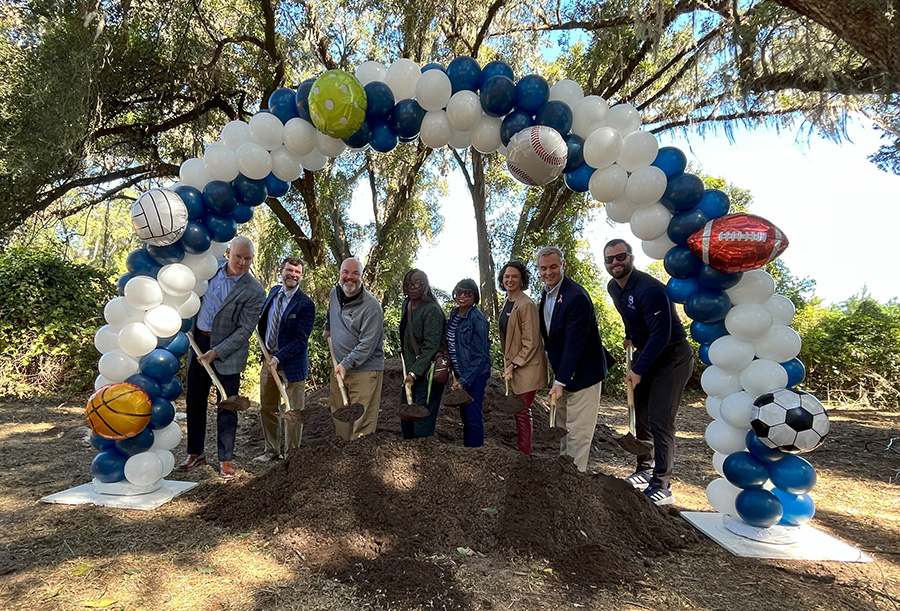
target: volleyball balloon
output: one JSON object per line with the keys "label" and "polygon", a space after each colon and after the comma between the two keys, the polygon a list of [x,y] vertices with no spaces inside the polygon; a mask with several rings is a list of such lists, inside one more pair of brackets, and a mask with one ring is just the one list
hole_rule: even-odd
{"label": "volleyball balloon", "polygon": [[131,213],[134,230],[140,239],[153,246],[166,246],[174,243],[180,239],[186,228],[188,221],[188,210],[180,196],[172,190],[154,188],[143,193],[133,205]]}
{"label": "volleyball balloon", "polygon": [[87,402],[85,415],[88,427],[97,434],[105,438],[118,440],[130,438],[140,433],[149,423],[152,412],[152,407],[150,399],[146,392],[137,386],[129,383],[114,383],[101,388],[92,395]]}
{"label": "volleyball balloon", "polygon": [[355,134],[364,122],[367,105],[366,92],[355,77],[341,70],[327,70],[313,84],[308,97],[311,118],[316,128],[323,133],[334,138],[347,138]]}

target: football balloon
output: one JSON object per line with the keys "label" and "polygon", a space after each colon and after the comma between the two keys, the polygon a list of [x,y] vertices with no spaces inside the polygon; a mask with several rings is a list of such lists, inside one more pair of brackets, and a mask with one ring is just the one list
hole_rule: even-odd
{"label": "football balloon", "polygon": [[776,259],[788,246],[788,239],[779,228],[764,218],[743,213],[737,213],[728,215],[709,221],[688,238],[687,244],[691,251],[706,264],[715,269],[729,274],[757,269]]}

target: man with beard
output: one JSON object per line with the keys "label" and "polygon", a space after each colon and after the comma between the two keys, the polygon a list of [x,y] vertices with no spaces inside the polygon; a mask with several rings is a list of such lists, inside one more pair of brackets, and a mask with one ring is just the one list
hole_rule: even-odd
{"label": "man with beard", "polygon": [[646,273],[634,269],[632,247],[622,239],[613,239],[604,248],[604,263],[612,278],[607,288],[625,325],[624,348],[636,349],[639,355],[624,378],[634,389],[636,436],[639,440],[652,440],[654,444],[653,454],[638,456],[636,472],[625,479],[657,505],[666,505],[675,502],[670,488],[675,454],[675,421],[684,388],[693,370],[693,356],[686,332],[662,283]]}
{"label": "man with beard", "polygon": [[384,371],[383,330],[384,313],[380,303],[362,286],[362,264],[355,258],[349,258],[342,261],[338,285],[330,293],[325,329],[325,338],[330,337],[333,344],[334,356],[338,363],[334,370],[330,386],[330,403],[332,414],[344,406],[337,380],[338,376],[343,376],[351,404],[358,403],[364,407],[363,415],[354,422],[343,422],[333,417],[336,433],[342,438],[348,441],[375,431],[380,404]]}

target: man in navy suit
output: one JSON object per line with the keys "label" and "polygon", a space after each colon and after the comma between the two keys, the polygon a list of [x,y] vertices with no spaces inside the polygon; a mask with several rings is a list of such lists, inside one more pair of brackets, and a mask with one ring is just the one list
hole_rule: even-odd
{"label": "man in navy suit", "polygon": [[536,255],[536,263],[544,286],[539,307],[540,327],[548,357],[554,373],[550,394],[557,398],[557,426],[564,427],[569,433],[560,441],[560,454],[572,457],[579,471],[585,472],[598,415],[598,407],[602,381],[607,374],[606,352],[601,343],[596,317],[590,296],[582,286],[565,276],[565,261],[563,252],[557,247],[550,246],[541,249]]}
{"label": "man in navy suit", "polygon": [[[285,387],[291,410],[305,410],[305,386],[309,368],[308,343],[315,319],[315,307],[312,301],[299,287],[303,274],[302,260],[295,257],[287,257],[282,263],[278,272],[283,284],[272,287],[264,303],[258,326],[258,334],[263,340],[270,355],[269,362],[263,364],[260,375],[260,418],[265,440],[265,453],[253,459],[263,463],[282,457],[278,412],[281,396],[271,372],[269,364],[282,372],[287,380]],[[302,432],[302,424],[289,420],[284,420],[285,436],[284,454],[300,445]]]}

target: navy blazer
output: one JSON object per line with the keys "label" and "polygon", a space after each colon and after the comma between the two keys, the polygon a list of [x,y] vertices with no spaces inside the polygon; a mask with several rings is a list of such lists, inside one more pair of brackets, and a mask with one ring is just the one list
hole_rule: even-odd
{"label": "navy blazer", "polygon": [[555,379],[565,385],[566,390],[573,392],[593,386],[606,378],[608,373],[606,352],[601,343],[597,321],[590,296],[581,285],[564,276],[557,297],[549,327],[546,323],[544,313],[546,291],[542,291],[539,308],[540,328],[549,360],[554,372]]}
{"label": "navy blazer", "polygon": [[[278,336],[278,351],[273,355],[277,358],[289,383],[307,379],[309,370],[308,342],[315,320],[315,307],[313,302],[299,287],[284,309],[279,325]],[[270,308],[282,289],[281,285],[275,285],[270,291],[264,303],[258,325],[258,331],[263,341],[267,337],[269,313]]]}

